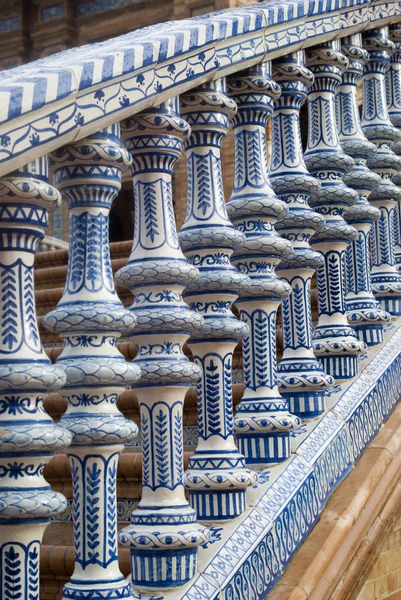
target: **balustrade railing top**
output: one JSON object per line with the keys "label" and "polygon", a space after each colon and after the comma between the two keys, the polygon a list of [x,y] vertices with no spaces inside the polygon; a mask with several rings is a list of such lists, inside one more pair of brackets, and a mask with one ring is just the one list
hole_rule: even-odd
{"label": "balustrade railing top", "polygon": [[279,0],[217,12],[186,20],[163,23],[102,42],[68,50],[0,74],[0,176],[24,165],[36,157],[90,134],[199,85],[204,81],[222,77],[287,52],[289,47],[294,51],[318,43],[401,20],[401,4],[397,1],[323,0]]}
{"label": "balustrade railing top", "polygon": [[[401,161],[391,146],[401,139],[398,109],[401,58],[394,48],[400,37],[401,1],[298,0],[263,3],[153,27],[102,43],[76,49],[0,74],[0,491],[0,600],[39,600],[39,549],[47,523],[67,508],[66,499],[47,484],[44,470],[55,450],[64,449],[70,460],[75,554],[74,571],[63,591],[62,600],[134,600],[139,592],[163,594],[166,600],[260,598],[273,586],[321,512],[331,492],[347,473],[399,400],[401,385],[401,325],[389,321],[401,315],[401,270],[393,240],[400,241]],[[65,347],[53,366],[42,347],[35,306],[34,256],[61,193],[70,213],[70,241],[66,285],[58,306],[42,319],[46,328],[61,337]],[[133,387],[141,415],[142,494],[130,524],[117,533],[118,454],[137,437],[137,425],[118,411],[117,398],[128,385]],[[134,232],[131,256],[115,275],[118,284],[134,293],[134,305],[124,308],[115,289],[108,239],[108,214],[124,175],[132,169],[134,199]],[[184,474],[184,400],[187,388],[197,385],[197,445]],[[172,175],[184,148],[187,160],[187,208],[185,222],[178,234],[174,217]],[[226,206],[220,152],[231,122],[234,133],[234,184]],[[238,339],[242,339],[244,394],[234,416],[232,408],[233,355]],[[58,424],[43,409],[46,394],[58,390],[68,406]],[[132,579],[124,579],[118,560],[118,541],[130,549]],[[308,143],[304,154],[301,140],[300,107],[308,99]],[[317,272],[318,322],[312,329],[311,278]],[[119,350],[122,334],[138,347],[132,364]],[[271,161],[266,146],[266,124],[272,118]],[[363,81],[363,113],[360,119],[356,85]],[[277,366],[276,339],[282,331],[283,356]],[[282,302],[281,331],[276,326],[276,313]],[[230,308],[234,302],[241,316],[239,321]],[[189,346],[194,360],[190,362],[183,345]],[[369,235],[373,268],[370,274]]]}

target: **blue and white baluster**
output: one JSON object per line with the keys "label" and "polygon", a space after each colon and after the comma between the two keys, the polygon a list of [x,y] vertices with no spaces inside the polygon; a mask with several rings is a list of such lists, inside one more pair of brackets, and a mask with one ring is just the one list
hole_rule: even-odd
{"label": "blue and white baluster", "polygon": [[[395,50],[391,58],[390,67],[386,74],[386,90],[388,109],[391,121],[394,126],[401,130],[401,24],[390,25],[390,39],[395,45]],[[393,212],[394,255],[397,270],[401,272],[401,203],[399,200]],[[401,139],[391,147],[398,156],[401,156]],[[401,185],[401,173],[399,170],[393,177],[393,183],[400,187]]]}
{"label": "blue and white baluster", "polygon": [[227,133],[230,119],[236,112],[235,102],[227,97],[225,81],[221,79],[203,85],[181,97],[181,112],[191,127],[191,135],[186,143],[187,163],[187,213],[179,238],[189,262],[199,268],[199,276],[187,286],[184,296],[191,308],[203,316],[204,322],[201,329],[192,336],[188,345],[196,362],[203,371],[197,388],[198,402],[198,444],[185,475],[186,486],[189,490],[190,503],[196,511],[199,519],[205,521],[226,521],[239,515],[246,509],[246,488],[256,482],[255,474],[246,468],[245,459],[237,450],[233,435],[232,374],[232,355],[238,340],[249,334],[246,324],[235,317],[231,310],[232,303],[236,300],[241,289],[248,287],[250,281],[231,266],[230,257],[234,248],[240,248],[245,236],[234,228],[227,216],[221,172],[221,145]]}
{"label": "blue and white baluster", "polygon": [[338,42],[328,42],[306,51],[306,63],[315,76],[315,80],[309,91],[308,98],[308,142],[304,158],[309,171],[319,180],[321,187],[309,202],[325,219],[325,224],[322,230],[314,235],[311,241],[312,247],[324,255],[324,264],[317,269],[317,280],[319,320],[313,336],[313,345],[315,354],[322,362],[325,372],[340,380],[354,377],[358,372],[358,356],[367,346],[357,338],[355,330],[348,324],[344,300],[345,296],[344,257],[347,246],[356,236],[356,230],[345,222],[342,215],[347,207],[358,202],[358,193],[346,186],[342,179],[353,167],[353,160],[343,152],[339,143],[335,113],[335,93],[341,82],[342,74],[348,66],[348,61],[345,55],[340,52]]}
{"label": "blue and white baluster", "polygon": [[345,210],[344,217],[357,231],[357,238],[350,243],[346,250],[346,294],[345,303],[348,321],[354,328],[360,340],[364,341],[369,346],[383,342],[383,326],[391,320],[390,314],[381,309],[379,302],[373,297],[370,270],[369,232],[373,223],[380,217],[380,210],[368,202],[368,197],[381,183],[381,177],[367,168],[366,161],[376,155],[376,146],[367,140],[361,128],[358,105],[357,84],[363,73],[363,66],[368,60],[367,52],[363,50],[361,34],[357,34],[342,39],[342,51],[349,61],[349,65],[342,77],[342,82],[337,92],[336,101],[337,128],[342,149],[355,160],[351,171],[342,180],[359,194],[358,203]]}
{"label": "blue and white baluster", "polygon": [[124,418],[116,406],[117,399],[127,386],[139,377],[139,368],[125,360],[115,344],[121,335],[131,332],[135,324],[135,316],[122,306],[115,290],[109,250],[109,209],[121,186],[122,171],[130,165],[130,155],[120,144],[120,129],[118,124],[56,151],[51,158],[54,181],[68,205],[70,216],[70,248],[66,283],[63,295],[55,310],[45,317],[46,328],[58,333],[65,342],[65,347],[56,362],[66,367],[67,382],[61,393],[68,403],[60,424],[73,435],[68,454],[72,473],[75,561],[73,576],[63,589],[63,600],[110,598],[132,598],[130,584],[125,581],[118,567],[117,502],[116,491],[118,458],[126,442],[133,441],[138,432],[137,424]]}
{"label": "blue and white baluster", "polygon": [[251,283],[247,289],[241,290],[236,304],[240,311],[241,319],[248,325],[250,334],[243,341],[244,394],[234,419],[234,427],[238,437],[239,449],[246,457],[247,464],[264,466],[286,460],[290,453],[290,432],[299,426],[301,420],[290,413],[287,401],[281,397],[278,388],[276,354],[276,315],[279,304],[291,291],[290,285],[276,275],[275,270],[281,259],[290,254],[292,245],[275,231],[274,223],[286,214],[287,210],[284,203],[277,198],[270,184],[268,172],[265,129],[274,107],[274,100],[280,95],[280,88],[271,78],[271,63],[264,63],[239,74],[231,76],[228,80],[229,95],[237,102],[237,113],[233,120],[235,139],[235,170],[233,191],[226,209],[235,227],[245,235],[245,242],[233,253],[233,262],[240,272],[250,277]]}
{"label": "blue and white baluster", "polygon": [[171,176],[182,150],[182,143],[189,135],[189,125],[178,115],[178,99],[171,99],[158,107],[139,114],[123,123],[123,132],[125,143],[133,158],[134,213],[135,217],[133,247],[126,266],[117,273],[117,282],[128,287],[136,296],[131,309],[139,318],[132,340],[138,345],[138,353],[134,361],[142,370],[141,380],[134,385],[140,406],[143,462],[142,481],[142,496],[138,509],[132,514],[131,525],[120,531],[120,541],[131,549],[132,576],[134,585],[141,589],[158,590],[177,587],[189,581],[196,574],[198,546],[209,539],[209,531],[197,523],[195,510],[189,506],[184,493],[183,466],[183,403],[187,387],[197,384],[201,369],[183,354],[183,344],[202,324],[200,313],[192,312],[181,296],[185,287],[199,275],[197,269],[186,261],[178,241],[172,201]]}
{"label": "blue and white baluster", "polygon": [[59,389],[65,382],[64,369],[60,366],[51,365],[41,344],[36,317],[34,282],[34,261],[37,244],[43,237],[48,224],[48,214],[56,208],[59,193],[48,183],[48,158],[42,157],[0,179],[0,442],[0,597],[4,600],[39,600],[39,560],[40,546],[45,529],[55,514],[64,513],[68,504],[61,494],[52,491],[42,472],[54,453],[70,443],[71,435],[53,422],[44,409],[43,401],[48,394]]}
{"label": "blue and white baluster", "polygon": [[370,243],[372,263],[371,276],[373,293],[383,309],[393,315],[401,315],[401,276],[395,264],[394,247],[394,211],[401,198],[401,191],[392,181],[392,177],[401,167],[401,158],[396,156],[391,146],[399,137],[399,131],[391,124],[386,101],[385,74],[390,64],[390,55],[394,49],[394,44],[388,39],[388,27],[372,30],[363,35],[363,46],[368,53],[369,61],[364,65],[363,85],[362,129],[367,138],[377,146],[376,156],[367,161],[367,166],[382,178],[382,184],[370,194],[369,201],[380,210],[380,218],[373,225],[370,231]]}
{"label": "blue and white baluster", "polygon": [[287,204],[288,212],[275,226],[279,233],[293,244],[293,252],[282,259],[278,267],[278,272],[291,286],[292,294],[283,300],[282,310],[283,346],[283,357],[278,367],[279,389],[284,398],[289,402],[290,412],[302,418],[313,418],[324,412],[326,391],[335,382],[332,377],[325,374],[321,364],[314,355],[312,345],[312,325],[310,291],[312,274],[323,262],[323,256],[311,248],[309,242],[312,235],[324,227],[324,217],[311,209],[308,203],[311,197],[320,187],[318,181],[308,173],[304,162],[300,132],[299,111],[306,98],[307,89],[313,82],[313,74],[304,65],[304,52],[300,51],[273,61],[273,77],[281,86],[281,95],[275,102],[272,124],[272,154],[270,170],[270,177],[273,188],[281,200]]}

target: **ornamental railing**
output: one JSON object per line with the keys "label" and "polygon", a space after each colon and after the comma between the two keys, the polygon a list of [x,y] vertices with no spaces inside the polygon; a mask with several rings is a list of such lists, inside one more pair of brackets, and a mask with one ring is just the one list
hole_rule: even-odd
{"label": "ornamental railing", "polygon": [[[198,547],[209,543],[210,524],[235,520],[247,511],[247,492],[256,482],[258,472],[290,459],[292,431],[326,413],[329,388],[358,376],[358,357],[369,347],[382,343],[384,327],[401,313],[400,187],[401,63],[401,5],[397,2],[310,1],[264,3],[157,26],[101,43],[75,49],[0,74],[0,184],[0,389],[0,598],[39,599],[39,549],[44,530],[54,515],[65,510],[66,500],[48,486],[42,472],[55,451],[66,448],[72,472],[75,570],[63,593],[63,599],[134,598],[132,589],[156,594],[187,584],[198,572]],[[45,320],[46,327],[61,336],[65,348],[53,366],[41,346],[34,301],[34,255],[61,194],[70,211],[70,241],[67,279],[62,299]],[[138,427],[119,412],[115,403],[126,386],[134,389],[140,405],[143,467],[141,501],[129,524],[117,534],[116,479],[119,454],[138,435]],[[122,174],[132,169],[134,197],[134,237],[131,255],[115,279],[134,294],[133,306],[126,310],[116,294],[109,251],[107,215],[121,185]],[[198,386],[198,443],[187,470],[183,472],[183,402],[188,386]],[[184,147],[187,161],[187,213],[181,231],[177,233],[173,208],[172,173]],[[229,126],[235,131],[235,173],[231,198],[225,204],[220,151]],[[242,340],[244,394],[234,416],[232,406],[232,355],[238,340]],[[43,409],[44,397],[59,389],[68,409],[56,425]],[[118,567],[118,542],[130,548],[132,577],[125,581]],[[116,343],[123,334],[138,346],[134,362],[126,362]],[[276,311],[282,303],[283,357],[276,365]],[[304,153],[300,133],[299,110],[308,99],[308,142]],[[312,331],[310,288],[316,270],[319,319]],[[272,119],[272,154],[268,161],[265,135],[267,120]],[[358,113],[357,83],[363,79],[363,114]],[[191,362],[182,350],[187,341],[194,358]],[[234,302],[241,318],[231,311]]]}

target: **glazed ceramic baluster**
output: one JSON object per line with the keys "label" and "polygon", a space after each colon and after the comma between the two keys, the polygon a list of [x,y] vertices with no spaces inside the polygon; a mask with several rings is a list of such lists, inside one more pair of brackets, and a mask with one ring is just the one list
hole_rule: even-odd
{"label": "glazed ceramic baluster", "polygon": [[134,439],[138,431],[136,424],[125,419],[116,406],[116,402],[122,391],[139,377],[139,368],[126,361],[115,344],[121,334],[131,332],[135,323],[135,316],[124,308],[115,291],[109,251],[108,230],[108,219],[110,207],[120,188],[122,171],[130,165],[130,155],[121,147],[119,124],[56,151],[52,156],[54,181],[68,205],[70,216],[70,246],[66,286],[57,308],[46,316],[45,322],[48,329],[58,333],[65,342],[65,346],[56,363],[66,366],[67,383],[61,392],[67,403],[67,410],[61,419],[61,425],[72,434],[72,443],[68,452],[72,475],[75,559],[73,576],[63,589],[63,599],[132,598],[129,584],[124,579],[118,567],[117,528],[117,501],[116,492],[118,459],[125,443]]}
{"label": "glazed ceramic baluster", "polygon": [[71,435],[54,423],[44,409],[44,398],[61,387],[65,381],[64,369],[60,366],[51,365],[40,341],[36,315],[34,284],[34,261],[37,243],[43,239],[48,223],[49,212],[55,210],[59,194],[48,182],[48,158],[43,157],[0,179],[0,376],[0,598],[4,600],[39,600],[39,552],[44,531],[54,515],[65,511],[68,504],[62,495],[52,491],[42,472],[55,451],[61,449],[71,441]]}
{"label": "glazed ceramic baluster", "polygon": [[319,320],[313,336],[313,345],[315,354],[322,362],[325,372],[339,379],[345,379],[355,376],[358,372],[358,356],[366,346],[357,338],[355,330],[348,324],[345,306],[344,256],[347,246],[356,236],[356,230],[345,222],[342,215],[347,207],[358,202],[358,194],[345,185],[341,178],[353,168],[353,160],[342,151],[339,142],[335,116],[335,93],[341,81],[342,73],[348,66],[348,60],[339,50],[339,42],[328,42],[306,52],[306,63],[315,76],[315,80],[309,91],[308,98],[308,139],[305,161],[309,171],[321,182],[321,188],[311,200],[310,205],[325,217],[325,224],[322,230],[314,235],[311,242],[314,249],[320,251],[324,257],[324,264],[317,269],[317,280]]}
{"label": "glazed ceramic baluster", "polygon": [[390,63],[390,56],[395,46],[388,38],[388,27],[377,30],[372,30],[363,35],[363,45],[369,56],[369,60],[364,67],[363,82],[363,96],[362,129],[367,138],[377,145],[377,154],[367,161],[367,167],[382,177],[382,184],[369,196],[369,201],[380,210],[380,217],[370,230],[370,239],[372,262],[371,278],[373,291],[382,308],[393,315],[401,315],[401,276],[395,264],[394,247],[393,213],[398,201],[401,201],[401,190],[392,183],[392,177],[401,167],[401,159],[397,157],[391,147],[393,143],[399,139],[399,132],[391,123],[387,109],[385,89],[385,75]]}
{"label": "glazed ceramic baluster", "polygon": [[300,134],[299,111],[306,98],[307,88],[313,83],[313,75],[304,65],[304,54],[302,50],[273,62],[273,76],[281,87],[281,95],[275,102],[272,126],[272,153],[270,175],[273,188],[281,200],[287,204],[288,213],[276,226],[279,233],[293,244],[293,252],[282,259],[278,267],[278,273],[291,285],[292,291],[291,295],[283,300],[282,310],[283,320],[283,356],[278,368],[279,388],[284,398],[289,401],[290,412],[304,418],[315,417],[325,411],[325,390],[334,383],[334,379],[324,373],[322,366],[313,354],[312,341],[312,325],[310,293],[312,276],[317,267],[323,264],[323,257],[309,246],[309,241],[314,232],[322,230],[325,218],[312,210],[308,203],[311,197],[319,188],[318,181],[309,174],[304,163],[302,145]]}
{"label": "glazed ceramic baluster", "polygon": [[[395,45],[395,50],[391,58],[390,67],[386,74],[386,92],[389,115],[391,121],[394,126],[401,130],[401,25],[397,24],[390,26],[390,37]],[[397,270],[401,272],[401,203],[399,200],[393,212],[394,255]],[[398,171],[393,177],[393,183],[401,188],[401,171]],[[401,140],[395,142],[392,148],[397,155],[401,157]]]}
{"label": "glazed ceramic baluster", "polygon": [[290,455],[290,431],[297,428],[300,422],[299,418],[289,413],[288,402],[280,396],[277,381],[276,346],[276,312],[281,301],[288,296],[291,290],[290,286],[276,275],[275,269],[282,257],[290,255],[291,243],[277,235],[274,226],[276,220],[283,217],[287,211],[285,205],[274,193],[269,181],[267,163],[265,130],[267,121],[273,111],[274,100],[280,95],[280,87],[271,79],[271,63],[265,63],[229,78],[228,87],[231,97],[236,101],[238,109],[233,121],[235,137],[235,170],[233,191],[227,209],[235,227],[245,234],[245,242],[233,253],[233,262],[240,272],[249,276],[252,285],[240,292],[237,304],[242,320],[248,325],[250,333],[243,342],[244,395],[237,409],[234,425],[238,437],[239,449],[245,455],[248,465],[265,465],[284,461]]}
{"label": "glazed ceramic baluster", "polygon": [[191,127],[191,134],[186,144],[187,158],[187,207],[186,218],[179,237],[189,262],[199,268],[199,276],[188,284],[184,296],[190,307],[204,316],[204,325],[191,337],[189,345],[195,361],[202,368],[202,376],[198,386],[198,443],[195,453],[190,459],[185,481],[191,503],[200,520],[229,520],[241,514],[246,509],[246,488],[256,481],[255,475],[246,468],[244,456],[237,451],[233,435],[232,376],[232,355],[238,340],[248,333],[247,325],[235,317],[231,310],[232,302],[236,300],[241,289],[245,289],[251,282],[230,265],[230,257],[234,248],[240,248],[245,236],[233,227],[227,216],[222,181],[220,149],[227,132],[230,118],[236,113],[236,103],[227,97],[224,79],[205,84],[181,98],[181,112]]}
{"label": "glazed ceramic baluster", "polygon": [[354,159],[354,167],[342,180],[359,194],[358,203],[344,210],[344,218],[357,229],[357,236],[346,249],[346,293],[345,303],[348,321],[355,329],[360,340],[369,345],[377,344],[383,342],[383,324],[389,323],[390,315],[381,309],[380,305],[373,295],[371,283],[370,270],[369,234],[373,222],[380,217],[379,209],[371,205],[367,199],[372,191],[378,188],[381,183],[381,178],[367,168],[366,161],[376,155],[376,146],[367,140],[362,131],[360,121],[356,86],[363,74],[363,66],[368,60],[367,52],[362,49],[362,39],[360,33],[342,39],[342,51],[349,60],[349,65],[343,76],[336,98],[337,122],[340,143],[343,150]]}
{"label": "glazed ceramic baluster", "polygon": [[142,496],[138,509],[132,514],[131,525],[120,531],[120,541],[130,547],[133,583],[140,588],[155,590],[178,587],[194,577],[197,567],[197,547],[209,539],[209,531],[196,523],[196,514],[185,499],[183,476],[183,402],[187,387],[197,384],[201,369],[183,354],[183,344],[202,324],[201,314],[190,311],[182,296],[185,287],[199,275],[197,269],[186,261],[178,241],[172,201],[171,176],[182,150],[182,143],[189,134],[188,124],[178,115],[178,99],[173,99],[156,108],[140,114],[124,122],[123,127],[125,142],[133,158],[134,213],[135,217],[133,247],[126,266],[117,273],[117,280],[135,293],[135,300],[131,310],[139,317],[133,340],[138,345],[138,353],[134,361],[142,370],[141,379],[135,386],[141,413],[143,470],[142,475]]}

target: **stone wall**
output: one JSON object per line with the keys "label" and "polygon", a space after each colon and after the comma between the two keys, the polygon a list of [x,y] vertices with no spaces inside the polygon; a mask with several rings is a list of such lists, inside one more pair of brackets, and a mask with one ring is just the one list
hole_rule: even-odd
{"label": "stone wall", "polygon": [[401,518],[397,523],[393,531],[383,547],[382,551],[356,600],[401,600]]}

